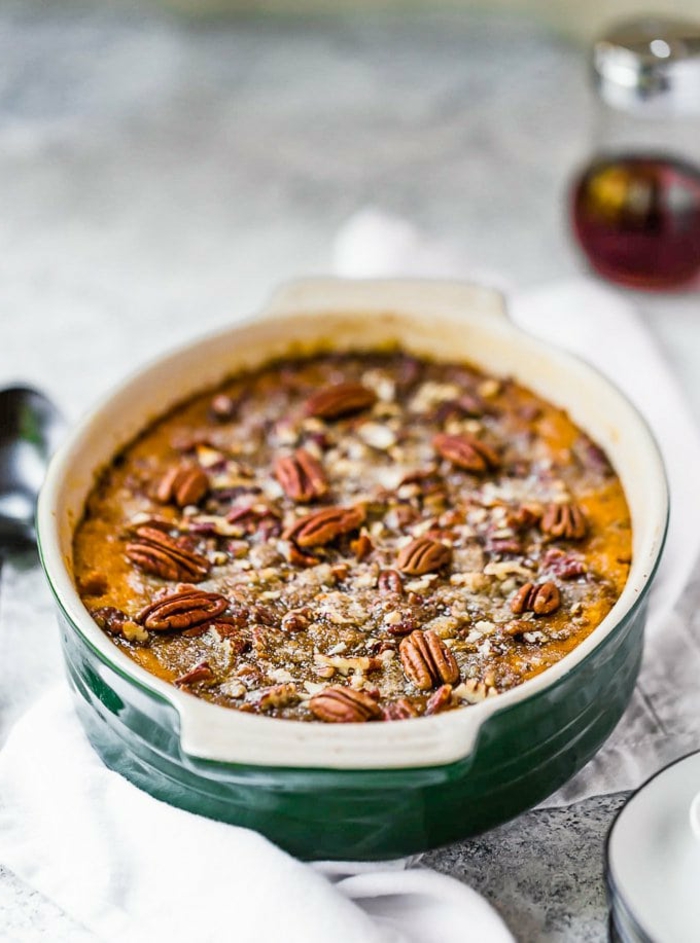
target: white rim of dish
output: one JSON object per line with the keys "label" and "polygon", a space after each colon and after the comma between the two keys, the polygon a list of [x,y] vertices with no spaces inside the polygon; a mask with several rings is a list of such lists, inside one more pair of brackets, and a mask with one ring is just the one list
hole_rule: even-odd
{"label": "white rim of dish", "polygon": [[[439,766],[460,760],[471,753],[481,726],[490,716],[548,688],[585,659],[629,612],[652,577],[662,549],[668,514],[668,497],[663,462],[646,422],[616,387],[585,362],[525,333],[508,321],[502,296],[493,290],[461,283],[425,280],[350,280],[326,278],[294,282],[280,288],[260,314],[163,356],[128,378],[78,425],[53,460],[40,496],[37,519],[43,565],[56,599],[85,642],[118,672],[107,680],[127,700],[133,697],[132,680],[170,703],[178,711],[182,752],[197,758],[230,763],[297,768],[380,769]],[[274,358],[325,349],[372,349],[393,340],[409,351],[439,359],[470,360],[495,375],[510,375],[561,407],[606,450],[622,480],[632,512],[634,553],[628,584],[610,613],[582,643],[555,665],[517,687],[480,703],[436,716],[390,724],[329,725],[290,721],[242,713],[199,699],[154,676],[116,647],[94,622],[79,597],[71,577],[71,538],[96,473],[136,434],[172,406],[240,371]]]}

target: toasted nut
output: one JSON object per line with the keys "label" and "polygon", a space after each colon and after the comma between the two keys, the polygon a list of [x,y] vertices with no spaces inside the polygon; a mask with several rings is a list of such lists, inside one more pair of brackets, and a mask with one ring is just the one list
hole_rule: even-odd
{"label": "toasted nut", "polygon": [[477,474],[482,474],[500,467],[500,457],[493,448],[473,436],[465,435],[449,435],[441,432],[433,438],[433,445],[436,451],[442,457],[458,467]]}
{"label": "toasted nut", "polygon": [[306,503],[322,497],[328,492],[328,484],[321,464],[305,449],[299,448],[291,455],[278,457],[275,463],[274,474],[288,497],[294,501]]}
{"label": "toasted nut", "polygon": [[136,529],[136,540],[127,543],[125,552],[128,559],[144,571],[167,580],[199,582],[206,578],[210,571],[210,563],[206,558],[179,545],[177,541],[162,531],[152,527],[143,526]]}
{"label": "toasted nut", "polygon": [[451,684],[442,684],[429,699],[426,706],[426,715],[433,715],[447,710],[452,704],[452,699],[453,689]]}
{"label": "toasted nut", "polygon": [[204,592],[196,589],[190,589],[171,594],[146,606],[136,617],[136,621],[153,631],[161,631],[184,630],[213,620],[224,612],[228,605],[228,600],[220,594]]}
{"label": "toasted nut", "polygon": [[363,533],[355,540],[351,541],[350,548],[358,561],[362,561],[369,556],[373,549],[373,544],[371,539],[368,535]]}
{"label": "toasted nut", "polygon": [[369,721],[380,717],[382,712],[374,699],[364,692],[340,686],[332,686],[315,695],[309,702],[309,708],[314,715],[322,721],[344,723]]}
{"label": "toasted nut", "polygon": [[401,641],[399,648],[401,662],[406,678],[421,690],[429,690],[440,683],[453,684],[459,680],[459,669],[453,654],[434,631],[428,630],[424,632],[417,630]]}
{"label": "toasted nut", "polygon": [[161,479],[156,489],[156,499],[164,504],[174,502],[179,508],[199,504],[209,490],[209,480],[207,474],[200,468],[194,465],[180,464],[172,467]]}
{"label": "toasted nut", "polygon": [[292,540],[300,547],[304,548],[322,546],[331,542],[340,536],[357,529],[364,521],[366,513],[364,507],[360,505],[348,508],[338,507],[332,507],[311,513],[297,520],[283,532],[282,538]]}
{"label": "toasted nut", "polygon": [[208,681],[213,679],[213,672],[210,665],[207,661],[202,661],[187,672],[175,680],[174,683],[179,686],[184,686],[204,681]]}
{"label": "toasted nut", "polygon": [[549,615],[559,608],[561,601],[560,591],[554,582],[548,581],[541,584],[535,584],[531,582],[526,583],[516,592],[511,601],[511,610],[514,614],[519,615],[528,611],[532,612],[536,615]]}
{"label": "toasted nut", "polygon": [[410,575],[421,575],[439,570],[449,564],[453,552],[445,545],[438,541],[425,537],[420,537],[403,548],[399,554],[397,561],[397,566],[399,570]]}
{"label": "toasted nut", "polygon": [[293,634],[305,630],[310,625],[310,620],[304,612],[298,611],[290,611],[285,614],[281,621],[281,629],[286,632]]}
{"label": "toasted nut", "polygon": [[381,718],[385,721],[394,721],[408,719],[418,717],[419,713],[415,706],[406,697],[387,703],[383,709]]}
{"label": "toasted nut", "polygon": [[540,521],[540,528],[544,534],[554,538],[559,538],[567,540],[581,540],[585,538],[588,532],[588,526],[585,514],[578,505],[571,503],[558,504],[553,503],[548,505]]}
{"label": "toasted nut", "polygon": [[262,693],[257,703],[260,710],[270,710],[294,705],[299,702],[300,698],[294,683],[284,683],[272,687]]}
{"label": "toasted nut", "polygon": [[225,394],[218,394],[213,397],[209,407],[209,411],[213,419],[219,422],[228,422],[234,419],[245,395],[246,394],[242,393],[235,397]]}
{"label": "toasted nut", "polygon": [[404,595],[403,581],[398,571],[394,569],[385,569],[380,572],[378,579],[378,589],[383,593],[394,593],[400,595]]}
{"label": "toasted nut", "polygon": [[305,409],[307,415],[325,419],[334,419],[356,413],[373,405],[376,400],[376,394],[371,390],[357,382],[346,382],[326,387],[313,394],[306,402]]}
{"label": "toasted nut", "polygon": [[305,554],[298,548],[294,542],[289,541],[286,544],[285,554],[289,562],[295,566],[302,568],[308,568],[319,564],[319,559],[311,554]]}
{"label": "toasted nut", "polygon": [[123,635],[123,627],[126,622],[130,621],[130,617],[124,612],[116,607],[106,606],[91,611],[91,615],[99,627],[105,631],[113,635]]}

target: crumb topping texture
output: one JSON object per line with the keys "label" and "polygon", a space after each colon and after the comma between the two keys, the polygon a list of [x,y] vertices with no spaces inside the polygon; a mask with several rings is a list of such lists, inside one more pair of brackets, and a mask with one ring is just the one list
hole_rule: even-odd
{"label": "crumb topping texture", "polygon": [[559,661],[600,623],[621,593],[632,561],[630,516],[621,484],[604,453],[560,410],[514,382],[490,377],[470,365],[425,362],[399,352],[331,355],[275,363],[188,402],[151,426],[113,461],[91,492],[74,540],[75,579],[86,606],[113,642],[149,671],[197,696],[231,708],[283,718],[325,722],[393,721],[468,706],[509,689]]}

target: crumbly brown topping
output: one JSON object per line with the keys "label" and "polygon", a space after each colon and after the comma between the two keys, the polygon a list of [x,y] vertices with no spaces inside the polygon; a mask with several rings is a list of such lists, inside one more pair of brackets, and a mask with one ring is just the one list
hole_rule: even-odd
{"label": "crumbly brown topping", "polygon": [[155,424],[117,458],[93,490],[75,540],[75,576],[86,605],[113,640],[149,670],[193,694],[232,708],[286,718],[342,723],[405,719],[473,704],[516,685],[562,658],[602,620],[622,590],[631,561],[630,520],[622,489],[605,455],[562,412],[512,381],[489,377],[468,365],[429,363],[399,353],[330,355],[272,365],[194,399]]}

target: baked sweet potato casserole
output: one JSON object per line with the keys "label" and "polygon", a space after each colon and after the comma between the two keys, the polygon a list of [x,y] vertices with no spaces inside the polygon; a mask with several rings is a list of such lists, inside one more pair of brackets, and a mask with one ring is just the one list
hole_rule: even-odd
{"label": "baked sweet potato casserole", "polygon": [[195,398],[157,421],[113,460],[94,487],[75,537],[74,570],[80,594],[99,626],[143,668],[197,696],[231,708],[283,718],[337,722],[397,720],[469,706],[515,686],[557,662],[600,623],[623,590],[631,558],[631,525],[622,485],[604,453],[562,411],[511,380],[490,377],[468,364],[426,362],[398,351],[325,355],[277,362]]}

